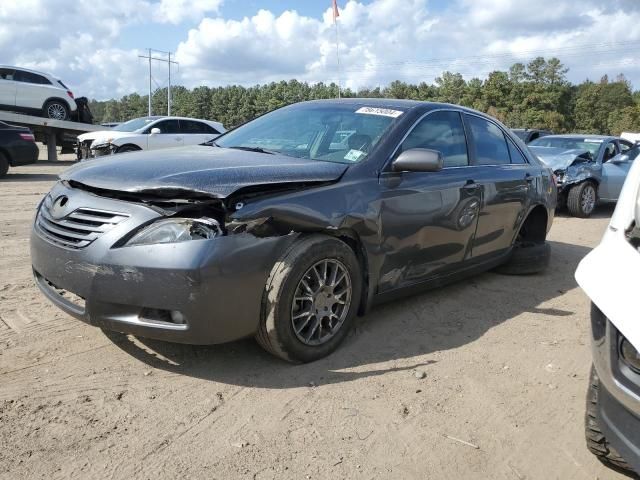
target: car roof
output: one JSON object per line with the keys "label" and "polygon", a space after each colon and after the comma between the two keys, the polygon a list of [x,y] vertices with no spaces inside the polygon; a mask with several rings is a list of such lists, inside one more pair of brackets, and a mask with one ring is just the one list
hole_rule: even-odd
{"label": "car roof", "polygon": [[142,117],[144,118],[148,118],[156,120],[163,119],[167,119],[188,120],[192,120],[206,123],[212,126],[224,126],[221,122],[191,117],[169,116],[152,116],[150,117]]}
{"label": "car roof", "polygon": [[579,138],[595,140],[609,140],[618,139],[619,137],[603,135],[587,134],[559,134],[555,135],[549,135],[544,137],[545,139],[554,138],[558,138],[577,139]]}
{"label": "car roof", "polygon": [[0,65],[0,68],[5,68],[19,70],[28,72],[45,76],[51,78],[49,79],[59,80],[58,78],[46,72],[38,71],[23,67],[7,65]]}

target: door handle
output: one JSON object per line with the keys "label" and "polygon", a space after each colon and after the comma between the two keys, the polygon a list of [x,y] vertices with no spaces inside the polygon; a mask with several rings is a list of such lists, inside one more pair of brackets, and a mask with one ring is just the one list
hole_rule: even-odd
{"label": "door handle", "polygon": [[534,177],[531,174],[527,172],[525,175],[525,179],[528,183],[532,183],[534,181]]}

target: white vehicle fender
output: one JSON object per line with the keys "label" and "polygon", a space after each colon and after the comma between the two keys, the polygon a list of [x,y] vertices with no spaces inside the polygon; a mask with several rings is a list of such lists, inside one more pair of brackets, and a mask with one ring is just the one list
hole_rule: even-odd
{"label": "white vehicle fender", "polygon": [[637,284],[637,275],[640,270],[640,254],[628,240],[626,234],[634,221],[640,183],[640,162],[634,162],[625,182],[614,213],[600,244],[585,257],[579,264],[575,274],[576,281],[594,303],[615,326],[636,348],[640,349],[640,322],[636,318],[638,309],[635,296],[638,295]]}

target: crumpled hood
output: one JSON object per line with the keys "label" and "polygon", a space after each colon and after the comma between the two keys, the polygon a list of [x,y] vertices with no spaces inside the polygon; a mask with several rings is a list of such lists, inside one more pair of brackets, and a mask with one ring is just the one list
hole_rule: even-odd
{"label": "crumpled hood", "polygon": [[565,170],[575,161],[577,157],[585,153],[588,153],[588,150],[576,149],[570,149],[568,150],[563,148],[534,146],[529,146],[529,149],[542,161],[554,171],[559,170]]}
{"label": "crumpled hood", "polygon": [[102,130],[98,131],[93,131],[84,133],[78,136],[78,141],[83,142],[86,140],[90,140],[103,139],[109,138],[110,135],[113,135],[114,132],[109,130]]}
{"label": "crumpled hood", "polygon": [[325,182],[338,180],[349,165],[336,163],[302,159],[276,154],[268,154],[207,146],[190,147],[119,154],[109,157],[101,157],[77,164],[61,174],[59,179],[77,182],[90,187],[114,191],[151,193],[165,191],[187,191],[219,198],[224,198],[244,187],[294,183]]}

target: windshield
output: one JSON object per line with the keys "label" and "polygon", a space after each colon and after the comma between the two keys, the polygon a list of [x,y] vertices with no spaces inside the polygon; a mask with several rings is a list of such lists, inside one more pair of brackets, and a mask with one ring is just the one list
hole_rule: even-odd
{"label": "windshield", "polygon": [[135,131],[144,127],[150,123],[158,119],[159,118],[142,117],[144,118],[137,118],[118,125],[111,130],[115,130],[113,131],[131,132]]}
{"label": "windshield", "polygon": [[216,140],[215,145],[225,148],[252,149],[302,158],[340,163],[354,163],[364,160],[395,119],[403,114],[403,111],[383,108],[363,107],[356,105],[311,105],[284,108],[265,115],[234,130]]}
{"label": "windshield", "polygon": [[558,137],[544,136],[546,137],[541,137],[529,143],[529,147],[547,147],[560,148],[566,150],[576,149],[589,151],[594,158],[596,157],[599,150],[603,143],[603,140],[599,139],[593,139],[581,137]]}

